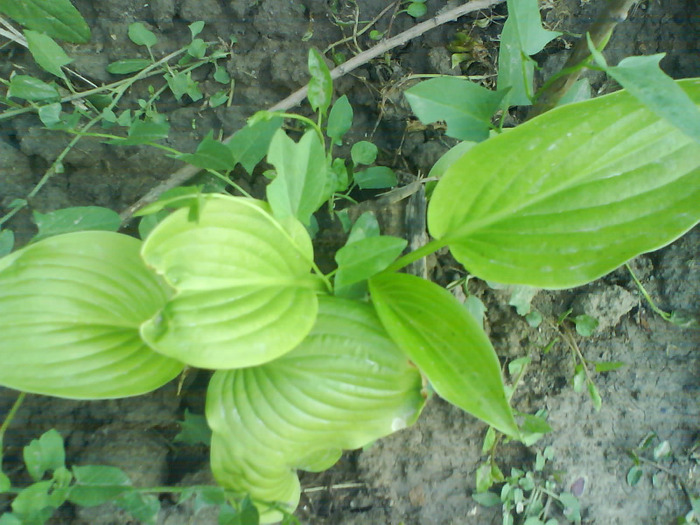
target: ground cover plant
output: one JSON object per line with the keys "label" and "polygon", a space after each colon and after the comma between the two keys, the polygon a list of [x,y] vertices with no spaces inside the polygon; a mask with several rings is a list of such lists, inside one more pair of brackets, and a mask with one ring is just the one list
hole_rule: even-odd
{"label": "ground cover plant", "polygon": [[[332,104],[332,81],[320,53],[311,51],[308,64],[312,78],[308,98],[317,119],[261,111],[226,146],[207,136],[194,153],[168,152],[225,179],[236,164],[266,158],[273,168],[265,202],[246,196],[229,196],[192,188],[173,191],[142,211],[142,241],[83,222],[78,233],[39,232],[42,238],[0,260],[4,340],[0,349],[7,366],[0,374],[1,384],[23,391],[85,400],[144,394],[177,377],[186,366],[215,369],[207,397],[207,421],[211,429],[212,469],[220,485],[235,495],[250,494],[255,507],[244,501],[231,516],[261,513],[262,522],[289,518],[282,511],[294,508],[301,493],[295,469],[322,470],[335,463],[343,449],[359,447],[415,422],[430,390],[481,419],[510,438],[523,440],[542,431],[542,422],[511,411],[496,354],[479,323],[450,294],[430,281],[396,271],[445,246],[475,276],[506,284],[562,289],[590,282],[637,255],[669,243],[697,223],[698,132],[696,115],[700,89],[696,80],[674,83],[662,76],[650,91],[632,80],[630,92],[619,93],[556,109],[488,139],[493,114],[518,93],[514,80],[496,94],[455,78],[422,82],[407,95],[416,114],[425,121],[446,120],[448,133],[468,141],[439,168],[428,211],[428,227],[434,241],[402,256],[407,241],[379,234],[376,220],[368,215],[351,226],[347,244],[336,254],[337,270],[325,275],[316,267],[311,240],[316,209],[346,197],[353,186],[370,189],[395,185],[392,170],[371,167],[377,152],[371,143],[355,143],[350,160],[334,158],[333,151],[352,124],[352,108],[343,97]],[[26,463],[36,476],[32,491],[43,495],[39,521],[64,500],[86,505],[79,488],[91,477],[77,467],[68,472],[60,459],[58,439],[51,433],[42,439],[51,459]],[[130,122],[127,138],[99,133],[103,138],[124,143],[150,143],[164,133],[146,118]],[[295,119],[307,127],[297,142],[281,129],[283,118]],[[461,120],[438,109],[457,92],[471,95],[458,103]],[[19,521],[30,513],[19,496],[12,512]],[[625,64],[610,68],[597,56],[598,66],[625,79]],[[515,54],[521,70],[528,70],[531,52]],[[89,210],[68,210],[68,214],[95,219]],[[127,483],[116,478],[105,485],[110,491]],[[80,137],[90,131],[60,124]],[[54,481],[40,481],[45,470],[53,470]],[[120,487],[110,497],[133,493]],[[641,63],[645,72],[654,59]]]}

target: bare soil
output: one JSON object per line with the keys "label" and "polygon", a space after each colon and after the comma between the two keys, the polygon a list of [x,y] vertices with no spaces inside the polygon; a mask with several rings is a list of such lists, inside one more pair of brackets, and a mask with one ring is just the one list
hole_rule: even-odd
{"label": "bare soil", "polygon": [[[551,444],[555,455],[547,472],[564,490],[581,489],[582,523],[603,525],[670,524],[690,510],[687,493],[700,495],[699,441],[700,437],[700,331],[670,325],[649,309],[625,269],[621,269],[590,285],[563,292],[539,292],[532,303],[546,320],[539,328],[532,328],[508,303],[508,295],[472,279],[469,290],[487,305],[487,330],[503,362],[528,355],[534,360],[513,401],[518,410],[531,413],[546,408],[553,431],[529,449],[512,443],[499,448],[497,462],[506,474],[513,468],[531,469],[535,452]],[[352,33],[356,8],[360,20],[372,20],[387,4],[386,0],[155,0],[74,0],[93,31],[92,43],[69,48],[76,70],[97,84],[114,81],[104,67],[115,60],[144,54],[125,37],[128,24],[142,20],[158,35],[157,56],[165,55],[190,41],[187,24],[201,19],[207,23],[202,37],[209,41],[237,39],[226,67],[237,84],[233,105],[214,109],[164,94],[157,108],[169,118],[172,130],[169,145],[188,152],[211,130],[229,134],[242,126],[248,116],[279,101],[307,82],[306,55],[311,46],[322,50]],[[351,451],[330,471],[301,478],[307,490],[297,515],[310,524],[460,525],[501,523],[499,511],[480,506],[472,499],[485,425],[434,396],[417,424],[359,451]],[[124,469],[138,486],[212,482],[206,449],[172,442],[185,408],[202,414],[207,373],[193,373],[180,397],[172,383],[151,394],[131,399],[83,403],[29,395],[5,439],[5,467],[15,479],[22,479],[21,448],[49,428],[57,428],[65,438],[71,464],[114,464]],[[426,73],[486,75],[486,84],[492,84],[504,6],[478,15],[482,28],[470,17],[442,26],[337,81],[336,93],[347,94],[355,110],[355,126],[347,138],[349,144],[368,137],[380,146],[380,161],[412,177],[424,173],[452,143],[439,129],[416,126],[401,96],[409,74]],[[64,161],[65,168],[30,202],[30,210],[45,212],[74,205],[102,205],[121,211],[181,165],[145,147],[116,148],[92,139],[82,139]],[[605,53],[611,63],[632,54],[668,53],[661,66],[675,78],[700,76],[700,6],[695,0],[651,0],[638,3],[627,22],[620,24]],[[0,206],[25,197],[68,141],[68,136],[45,130],[34,114],[0,121]],[[698,227],[668,247],[636,259],[632,266],[660,307],[700,317],[700,231]],[[562,342],[545,349],[559,335],[551,323],[570,308],[597,318],[601,324],[592,337],[575,339],[584,357],[593,361],[623,361],[624,368],[595,376],[603,401],[602,411],[596,412],[586,394],[573,391],[574,356]],[[580,34],[593,18],[601,2],[550,1],[543,13],[547,26],[566,33],[538,57],[545,75],[562,65],[573,34]],[[625,477],[633,463],[627,453],[651,432],[670,443],[672,456],[654,464],[644,464],[645,476],[632,488]],[[111,506],[77,510],[67,505],[51,523],[71,525],[121,525],[135,522]],[[205,510],[194,516],[191,505],[177,505],[165,497],[159,525],[216,524],[216,518]],[[43,76],[24,49],[11,45],[0,48],[0,76],[7,79],[13,70]],[[476,43],[473,62],[463,70],[451,68],[449,46],[458,32],[469,34]],[[430,269],[432,278],[444,285],[465,275],[463,269],[443,253]],[[377,29],[396,34],[416,23],[410,16],[390,13],[377,23]],[[11,225],[22,244],[35,232],[29,211],[18,215]],[[349,56],[374,44],[365,35],[335,48]],[[261,193],[265,178],[240,175],[240,184]],[[135,106],[149,86],[144,82],[125,98],[123,107]],[[0,388],[0,420],[17,393]],[[595,74],[590,78],[596,95],[615,87]],[[214,90],[211,68],[195,74],[206,90]],[[429,16],[445,6],[445,0],[428,0]],[[553,506],[553,515],[567,522]]]}

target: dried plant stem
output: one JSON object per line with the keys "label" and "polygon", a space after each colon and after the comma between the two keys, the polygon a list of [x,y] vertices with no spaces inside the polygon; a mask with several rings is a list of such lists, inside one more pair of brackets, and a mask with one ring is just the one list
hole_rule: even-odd
{"label": "dried plant stem", "polygon": [[[532,118],[555,107],[564,94],[569,90],[578,79],[582,71],[582,64],[591,57],[585,34],[578,41],[574,47],[569,58],[561,70],[562,74],[547,86],[539,95],[536,103],[527,117]],[[626,20],[629,9],[637,0],[609,0],[602,11],[587,32],[590,36],[593,44],[597,49],[604,47],[617,24]]]}
{"label": "dried plant stem", "polygon": [[[467,14],[492,7],[506,0],[475,0],[446,11],[431,19],[421,23],[402,33],[384,41],[352,58],[331,71],[331,76],[334,80],[339,78],[375,58],[445,23],[453,21],[462,16]],[[191,165],[186,165],[173,173],[165,180],[146,193],[143,197],[120,213],[123,222],[130,220],[134,213],[142,207],[155,201],[163,193],[184,183],[198,173],[200,169]],[[300,104],[305,98],[307,94],[307,85],[268,109],[272,111],[286,111]],[[227,137],[224,142],[228,141],[232,137]]]}

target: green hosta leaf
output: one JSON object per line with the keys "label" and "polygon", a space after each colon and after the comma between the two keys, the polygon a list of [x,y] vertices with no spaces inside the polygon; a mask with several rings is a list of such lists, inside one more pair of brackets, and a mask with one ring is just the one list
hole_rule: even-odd
{"label": "green hosta leaf", "polygon": [[342,95],[333,105],[329,114],[326,133],[333,141],[337,145],[342,145],[342,138],[352,126],[353,116],[353,109],[346,95]]}
{"label": "green hosta leaf", "polygon": [[443,120],[447,125],[446,135],[462,140],[475,141],[481,141],[488,138],[491,127],[491,117],[499,107],[505,91],[494,92],[467,80],[449,77],[439,77],[434,79],[423,81],[405,92],[405,96],[415,114],[422,122],[427,124]]}
{"label": "green hosta leaf", "polygon": [[122,223],[118,213],[110,209],[96,206],[65,208],[44,214],[34,211],[33,217],[39,231],[33,239],[35,241],[60,234],[88,230],[117,231]]}
{"label": "green hosta leaf", "polygon": [[151,351],[139,337],[138,327],[164,304],[168,296],[167,287],[146,268],[139,256],[140,242],[130,237],[110,232],[78,232],[47,238],[0,259],[0,361],[0,385],[41,394],[80,399],[125,397],[149,392],[174,378],[182,369],[183,364]]}
{"label": "green hosta leaf", "polygon": [[121,75],[126,74],[130,74],[144,69],[152,63],[149,59],[140,59],[125,59],[113,62],[108,65],[106,69],[108,73]]}
{"label": "green hosta leaf", "polygon": [[[208,390],[206,415],[213,432],[211,454],[212,470],[218,482],[227,489],[249,493],[254,500],[285,502],[293,509],[299,503],[300,487],[294,469],[318,471],[328,468],[340,457],[341,450],[358,448],[413,423],[417,418],[424,403],[421,376],[389,338],[369,304],[321,296],[318,320],[307,338],[291,352],[280,358],[261,366],[214,374]],[[262,508],[261,523],[268,523],[281,519],[280,513]]]}
{"label": "green hosta leaf", "polygon": [[90,29],[85,21],[69,0],[0,0],[0,12],[5,14],[27,28],[44,33],[54,38],[58,38],[73,43],[84,43],[90,40]]}
{"label": "green hosta leaf", "polygon": [[40,481],[48,469],[52,471],[65,466],[65,453],[62,436],[55,429],[51,429],[38,438],[33,440],[23,450],[23,456],[27,470],[34,481]]}
{"label": "green hosta leaf", "polygon": [[212,194],[203,196],[198,221],[189,221],[187,209],[179,209],[156,226],[144,243],[142,257],[176,289],[176,295],[156,315],[142,326],[141,333],[145,341],[157,351],[196,367],[223,369],[259,365],[284,354],[301,342],[313,325],[317,308],[316,290],[319,282],[310,272],[313,256],[311,241],[302,224],[290,218],[285,224],[286,229],[270,215],[268,206],[256,200]]}
{"label": "green hosta leaf", "polygon": [[608,66],[602,54],[595,49],[588,36],[591,53],[598,64],[625,89],[643,103],[652,111],[668,121],[697,142],[700,142],[700,110],[672,78],[665,74],[659,64],[665,53],[648,56],[637,56],[624,58],[616,67]]}
{"label": "green hosta leaf", "polygon": [[[587,283],[611,271],[629,259],[667,244],[694,226],[700,218],[700,145],[651,112],[625,91],[557,108],[504,134],[477,145],[451,166],[436,187],[427,213],[430,234],[449,245],[454,256],[472,273],[480,278],[510,284],[523,284],[545,288],[566,288]],[[700,80],[678,82],[697,104],[700,100]]]}
{"label": "green hosta leaf", "polygon": [[73,61],[56,42],[50,37],[44,34],[29,30],[25,30],[24,34],[26,38],[29,50],[37,64],[46,71],[60,78],[65,78],[65,74],[61,68]]}
{"label": "green hosta leaf", "polygon": [[283,130],[279,130],[272,140],[267,160],[276,167],[277,176],[267,187],[267,198],[276,217],[283,218],[290,216],[295,217],[308,226],[312,214],[329,198],[333,188],[329,188],[326,167],[326,160],[324,147],[314,130],[307,131],[297,143],[290,139]]}
{"label": "green hosta leaf", "polygon": [[484,421],[498,430],[511,436],[520,436],[506,397],[502,380],[499,361],[486,335],[479,324],[459,302],[446,290],[433,283],[410,274],[378,274],[368,281],[373,303],[382,322],[393,339],[426,376],[435,390],[441,397]]}
{"label": "green hosta leaf", "polygon": [[323,57],[320,52],[313,48],[309,50],[308,59],[308,68],[311,75],[308,85],[308,92],[307,96],[312,109],[324,116],[330,105],[333,91],[332,79],[328,68]]}
{"label": "green hosta leaf", "polygon": [[61,98],[55,87],[33,77],[26,75],[15,75],[11,77],[7,95],[9,97],[13,97],[31,101],[40,101],[51,100]]}

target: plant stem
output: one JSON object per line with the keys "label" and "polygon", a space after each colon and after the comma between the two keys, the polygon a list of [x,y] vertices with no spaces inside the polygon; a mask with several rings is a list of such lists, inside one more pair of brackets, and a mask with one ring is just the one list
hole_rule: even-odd
{"label": "plant stem", "polygon": [[20,392],[19,396],[18,396],[2,424],[0,427],[0,459],[2,456],[2,444],[4,435],[7,429],[11,423],[26,396],[26,392]]}
{"label": "plant stem", "polygon": [[647,302],[651,309],[665,320],[671,322],[671,314],[662,310],[657,306],[648,293],[633,271],[629,264],[625,263],[626,267],[639,290]]}
{"label": "plant stem", "polygon": [[401,257],[388,267],[385,271],[388,272],[392,272],[397,271],[420,259],[433,253],[447,245],[444,239],[434,239],[423,246],[422,246],[416,250],[409,253]]}

